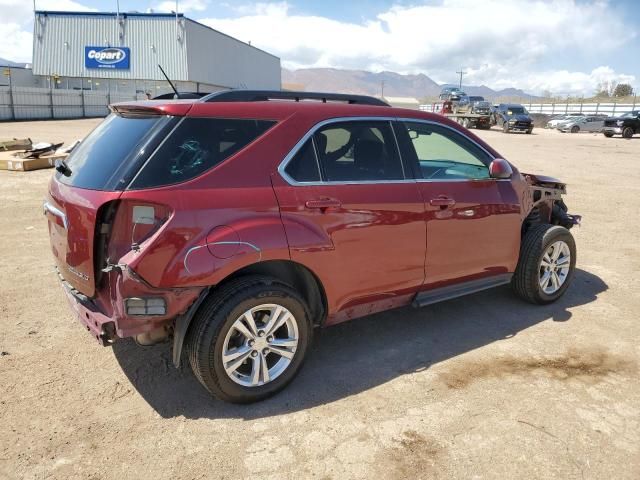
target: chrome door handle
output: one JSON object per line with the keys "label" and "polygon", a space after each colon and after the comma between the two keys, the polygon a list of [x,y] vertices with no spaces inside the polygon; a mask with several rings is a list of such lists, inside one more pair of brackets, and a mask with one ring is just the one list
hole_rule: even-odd
{"label": "chrome door handle", "polygon": [[330,208],[337,208],[341,207],[341,203],[339,200],[331,198],[323,198],[319,199],[309,200],[305,202],[305,207],[308,209],[317,209],[324,210]]}
{"label": "chrome door handle", "polygon": [[467,210],[457,212],[459,216],[470,217],[474,216],[475,215],[475,211],[471,209]]}
{"label": "chrome door handle", "polygon": [[433,206],[447,207],[455,205],[456,203],[454,199],[447,197],[442,196],[440,197],[434,198],[430,200],[430,204]]}

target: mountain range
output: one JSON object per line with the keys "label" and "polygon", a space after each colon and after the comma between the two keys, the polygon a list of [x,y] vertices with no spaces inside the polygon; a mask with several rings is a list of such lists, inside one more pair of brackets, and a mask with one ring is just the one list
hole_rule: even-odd
{"label": "mountain range", "polygon": [[[282,83],[285,88],[293,89],[302,88],[308,91],[334,92],[380,96],[384,90],[384,96],[413,97],[419,99],[438,96],[443,87],[452,84],[439,84],[424,74],[400,74],[395,72],[385,71],[377,73],[359,70],[348,70],[329,68],[314,68],[291,70],[282,68]],[[519,89],[511,88],[496,90],[484,85],[478,86],[463,85],[462,89],[469,95],[481,95],[488,99],[494,99],[500,97],[515,97],[538,98]]]}

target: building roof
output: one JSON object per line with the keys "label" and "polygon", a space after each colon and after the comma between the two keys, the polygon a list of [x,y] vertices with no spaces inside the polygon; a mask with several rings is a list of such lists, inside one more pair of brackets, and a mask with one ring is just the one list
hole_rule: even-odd
{"label": "building roof", "polygon": [[160,13],[154,12],[150,13],[136,12],[107,12],[85,11],[61,11],[37,10],[33,13],[37,15],[52,16],[92,16],[115,17],[118,15],[123,18],[133,17],[152,18],[183,18],[188,21],[218,33],[246,46],[271,56],[279,60],[279,57],[229,35],[197,21],[187,17],[182,13]]}

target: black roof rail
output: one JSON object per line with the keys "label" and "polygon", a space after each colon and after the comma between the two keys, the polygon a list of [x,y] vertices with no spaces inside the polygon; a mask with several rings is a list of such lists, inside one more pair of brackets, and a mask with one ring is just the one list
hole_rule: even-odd
{"label": "black roof rail", "polygon": [[344,102],[350,104],[368,105],[389,107],[390,105],[379,99],[371,96],[330,93],[309,92],[257,90],[242,90],[227,90],[212,93],[202,98],[202,102],[252,102],[274,100],[290,100],[294,101],[311,100],[321,101],[322,103],[331,102]]}

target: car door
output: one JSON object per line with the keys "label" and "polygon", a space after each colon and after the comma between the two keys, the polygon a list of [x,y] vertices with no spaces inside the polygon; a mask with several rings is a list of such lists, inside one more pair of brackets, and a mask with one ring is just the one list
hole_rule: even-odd
{"label": "car door", "polygon": [[449,284],[499,275],[515,271],[520,244],[521,217],[518,197],[509,179],[494,179],[489,176],[489,165],[494,158],[477,143],[459,131],[435,122],[404,121],[397,124],[397,136],[402,145],[402,153],[414,166],[419,189],[425,203],[425,216],[427,235],[425,270],[425,290]]}
{"label": "car door", "polygon": [[586,120],[584,127],[585,131],[594,132],[599,132],[603,127],[603,121],[601,118],[595,117],[587,117]]}
{"label": "car door", "polygon": [[[407,303],[423,283],[426,240],[423,200],[415,180],[408,175],[400,157],[390,120],[345,120],[335,119],[318,126],[307,135],[281,165],[274,186],[287,236],[292,260],[308,267],[319,277],[326,290],[330,317],[327,323],[334,323],[348,318]],[[366,305],[365,310],[354,308],[359,305]]]}

